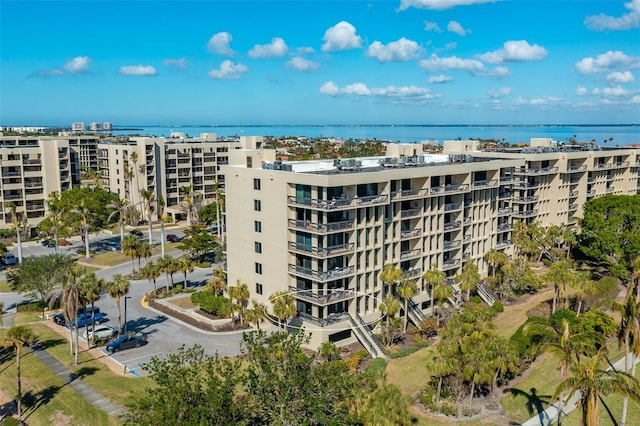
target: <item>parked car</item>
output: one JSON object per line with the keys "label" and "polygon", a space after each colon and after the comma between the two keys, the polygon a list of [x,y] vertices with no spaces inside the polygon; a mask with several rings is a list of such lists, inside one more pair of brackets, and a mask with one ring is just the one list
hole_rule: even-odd
{"label": "parked car", "polygon": [[147,340],[145,335],[125,335],[119,337],[108,344],[107,343],[106,349],[108,352],[115,353],[116,351],[135,347],[139,347],[146,344]]}
{"label": "parked car", "polygon": [[92,325],[95,323],[99,324],[106,321],[106,317],[103,313],[99,312],[95,313],[88,312],[78,315],[76,321],[72,321],[71,326],[75,326],[77,321],[77,327],[83,327],[86,325]]}
{"label": "parked car", "polygon": [[181,241],[181,238],[178,236],[174,234],[168,234],[166,237],[167,241],[170,242],[177,242]]}
{"label": "parked car", "polygon": [[50,248],[55,247],[55,240],[50,239],[46,239],[42,241],[41,244],[44,247],[48,247]]}
{"label": "parked car", "polygon": [[87,332],[83,333],[83,337],[87,340],[91,338],[93,333],[95,340],[102,339],[110,339],[113,337],[118,335],[118,329],[119,328],[105,325],[99,325],[88,329],[88,334]]}
{"label": "parked car", "polygon": [[118,251],[120,250],[120,246],[118,243],[112,242],[104,242],[98,245],[100,251]]}
{"label": "parked car", "polygon": [[[88,306],[85,311],[85,306],[82,306],[78,307],[78,316],[93,312],[96,314],[100,313],[100,308],[96,306],[92,307]],[[60,312],[52,316],[52,320],[57,324],[62,326],[66,326],[66,321],[62,312]]]}
{"label": "parked car", "polygon": [[4,257],[3,262],[5,265],[10,266],[18,264],[18,257],[12,253],[7,252]]}
{"label": "parked car", "polygon": [[130,232],[130,234],[139,238],[143,236],[143,234],[140,230],[136,229],[132,229]]}

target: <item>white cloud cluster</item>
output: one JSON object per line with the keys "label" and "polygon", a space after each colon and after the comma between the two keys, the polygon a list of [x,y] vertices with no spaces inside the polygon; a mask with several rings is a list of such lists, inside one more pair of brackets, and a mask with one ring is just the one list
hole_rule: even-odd
{"label": "white cloud cluster", "polygon": [[285,42],[282,38],[276,37],[272,39],[271,44],[255,45],[250,51],[249,49],[248,55],[253,58],[266,58],[279,57],[283,56],[288,52],[288,48]]}
{"label": "white cloud cluster", "polygon": [[207,47],[210,52],[213,53],[226,56],[231,56],[235,55],[235,51],[232,50],[229,45],[232,41],[232,37],[230,33],[226,32],[220,32],[213,35],[209,40],[207,44]]}
{"label": "white cloud cluster", "polygon": [[436,32],[440,32],[442,31],[439,26],[436,22],[426,21],[425,22],[425,28],[424,26],[425,31]]}
{"label": "white cloud cluster", "polygon": [[451,82],[455,79],[451,76],[447,76],[443,74],[441,74],[437,76],[431,76],[428,80],[429,83],[434,84],[441,84]]}
{"label": "white cloud cluster", "polygon": [[491,70],[486,69],[483,63],[474,59],[463,59],[456,56],[444,57],[438,57],[438,55],[434,53],[427,59],[419,61],[419,66],[428,71],[441,71],[451,69],[461,70],[466,71],[475,76],[488,76],[502,78],[510,76],[510,72],[508,68],[499,66]]}
{"label": "white cloud cluster", "polygon": [[581,86],[577,86],[576,89],[576,95],[581,96],[587,95],[588,91],[585,87]]}
{"label": "white cloud cluster", "polygon": [[402,0],[398,10],[402,11],[412,7],[423,9],[442,10],[458,6],[469,5],[484,3],[492,3],[497,0]]}
{"label": "white cloud cluster", "polygon": [[595,31],[616,30],[628,30],[640,26],[640,0],[633,0],[624,4],[624,7],[629,10],[629,12],[618,17],[614,17],[602,14],[586,17],[584,23],[588,29]]}
{"label": "white cloud cluster", "polygon": [[566,105],[567,101],[562,98],[555,97],[549,96],[538,96],[540,97],[529,98],[519,97],[514,100],[513,104],[517,106],[529,105],[530,106],[535,106],[543,108],[549,106],[553,106]]}
{"label": "white cloud cluster", "polygon": [[248,71],[248,67],[240,63],[236,64],[229,60],[226,60],[221,63],[221,65],[219,69],[210,70],[208,74],[210,78],[222,80],[223,79],[239,79],[242,74]]}
{"label": "white cloud cluster", "polygon": [[295,56],[285,63],[285,67],[288,69],[292,69],[298,71],[311,71],[316,70],[320,67],[320,63],[303,58],[299,56]]}
{"label": "white cloud cluster", "polygon": [[546,49],[536,44],[531,45],[525,40],[512,40],[503,43],[503,48],[495,51],[485,53],[477,56],[480,60],[493,64],[508,62],[537,61],[544,59],[548,53]]}
{"label": "white cloud cluster", "polygon": [[619,85],[614,85],[616,86],[611,86],[603,88],[596,88],[592,90],[592,94],[596,95],[600,95],[606,97],[627,97],[632,93],[623,87]]}
{"label": "white cloud cluster", "polygon": [[188,65],[188,61],[184,58],[181,58],[177,59],[167,59],[163,60],[162,64],[166,67],[174,67],[178,69],[182,70],[186,69]]}
{"label": "white cloud cluster", "polygon": [[617,69],[624,68],[631,69],[640,68],[640,57],[632,57],[627,55],[621,51],[608,51],[607,53],[601,54],[594,58],[592,57],[588,57],[584,58],[575,64],[577,71],[582,74],[589,74],[601,72],[608,72]]}
{"label": "white cloud cluster", "polygon": [[403,38],[385,45],[379,41],[375,41],[371,44],[366,52],[367,56],[377,59],[380,62],[387,62],[392,61],[405,62],[410,60],[419,58],[422,54],[424,50],[419,46],[417,42],[401,37]]}
{"label": "white cloud cluster", "polygon": [[496,90],[492,90],[486,95],[490,98],[494,99],[498,99],[503,98],[511,94],[512,89],[509,87],[502,87]]}
{"label": "white cloud cluster", "polygon": [[618,72],[620,71],[615,71],[613,72],[612,72],[606,76],[606,80],[608,80],[614,83],[631,83],[635,82],[635,79],[633,75],[630,71]]}
{"label": "white cloud cluster", "polygon": [[447,30],[450,32],[453,32],[461,36],[465,36],[466,34],[470,33],[470,30],[464,28],[461,24],[456,21],[450,21],[447,26]]}
{"label": "white cloud cluster", "polygon": [[119,74],[123,75],[134,76],[153,76],[157,75],[157,70],[153,66],[149,65],[131,65],[129,66],[123,66],[119,68]]}
{"label": "white cloud cluster", "polygon": [[322,45],[321,50],[327,52],[347,50],[361,47],[361,37],[356,34],[356,29],[353,25],[346,21],[342,21],[326,30],[323,39],[326,42]]}
{"label": "white cloud cluster", "polygon": [[92,61],[88,56],[79,56],[70,59],[66,61],[63,68],[64,72],[75,74],[84,73],[88,72],[90,66]]}
{"label": "white cloud cluster", "polygon": [[350,84],[341,88],[331,80],[323,84],[319,90],[321,94],[332,96],[342,96],[375,97],[389,100],[394,103],[413,104],[422,104],[434,99],[442,97],[440,94],[432,94],[429,88],[423,88],[415,86],[391,86],[376,88],[370,88],[365,84],[360,82]]}

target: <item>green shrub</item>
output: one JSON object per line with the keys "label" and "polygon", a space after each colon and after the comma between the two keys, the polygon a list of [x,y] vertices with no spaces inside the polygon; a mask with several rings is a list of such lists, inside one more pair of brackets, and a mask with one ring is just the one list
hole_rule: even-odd
{"label": "green shrub", "polygon": [[0,426],[21,426],[19,425],[23,424],[13,417],[8,417],[0,421]]}
{"label": "green shrub", "polygon": [[502,302],[498,301],[494,301],[493,305],[492,306],[493,311],[497,313],[500,313],[504,311],[504,306]]}
{"label": "green shrub", "polygon": [[421,349],[421,347],[419,346],[411,346],[413,347],[406,348],[402,350],[395,352],[391,353],[390,356],[393,359],[401,358],[409,355]]}
{"label": "green shrub", "polygon": [[45,307],[45,303],[42,301],[35,301],[33,302],[29,302],[18,304],[15,310],[20,313],[39,313],[43,311]]}
{"label": "green shrub", "polygon": [[376,378],[383,377],[386,369],[387,363],[385,359],[381,358],[374,358],[370,366],[366,369],[366,374],[375,379]]}
{"label": "green shrub", "polygon": [[183,286],[179,284],[172,289],[172,293],[174,294],[178,294],[182,292],[183,288]]}
{"label": "green shrub", "polygon": [[438,408],[438,411],[443,414],[449,416],[457,416],[457,407],[451,404],[446,403],[442,403]]}
{"label": "green shrub", "polygon": [[545,267],[550,267],[553,263],[552,261],[546,258],[543,258],[542,261],[543,265],[547,266]]}
{"label": "green shrub", "polygon": [[190,294],[192,303],[198,306],[203,311],[216,316],[226,317],[230,311],[231,301],[227,298],[221,296],[217,298],[211,290],[204,290]]}
{"label": "green shrub", "polygon": [[210,262],[202,261],[204,262],[199,262],[199,263],[195,265],[200,268],[208,268],[212,266]]}
{"label": "green shrub", "polygon": [[470,297],[469,302],[479,304],[483,302],[479,295],[475,295]]}
{"label": "green shrub", "polygon": [[477,409],[470,407],[464,407],[462,410],[462,415],[466,417],[471,417],[480,413],[481,412]]}

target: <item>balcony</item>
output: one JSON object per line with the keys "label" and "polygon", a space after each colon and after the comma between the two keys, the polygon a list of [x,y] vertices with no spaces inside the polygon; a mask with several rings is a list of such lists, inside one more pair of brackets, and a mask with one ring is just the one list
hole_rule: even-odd
{"label": "balcony", "polygon": [[516,211],[514,213],[514,217],[524,217],[522,218],[531,217],[537,215],[537,210],[535,209],[530,209],[532,210]]}
{"label": "balcony", "polygon": [[23,164],[28,165],[41,165],[42,163],[43,162],[39,159],[25,159],[27,160],[23,160]]}
{"label": "balcony", "polygon": [[430,188],[431,195],[440,195],[454,193],[463,192],[468,190],[468,184],[451,184],[448,185],[437,187]]}
{"label": "balcony", "polygon": [[325,327],[334,324],[349,320],[350,318],[349,314],[345,312],[336,313],[328,315],[326,318],[322,319],[312,316],[303,312],[298,312],[298,316],[303,320],[319,327]]}
{"label": "balcony", "polygon": [[461,209],[462,205],[462,203],[449,203],[444,205],[444,211],[447,212]]}
{"label": "balcony", "polygon": [[615,168],[625,168],[629,166],[629,161],[625,161],[623,162],[617,162],[612,166]]}
{"label": "balcony", "polygon": [[458,248],[461,244],[462,243],[458,240],[453,240],[455,241],[444,241],[443,248],[445,251],[454,249]]}
{"label": "balcony", "polygon": [[451,258],[453,259],[444,260],[442,269],[443,271],[451,269],[458,266],[460,263],[460,259],[456,258]]}
{"label": "balcony", "polygon": [[302,253],[306,254],[310,254],[319,257],[325,257],[352,252],[355,245],[351,243],[325,247],[320,247],[289,241],[289,249],[293,251]]}
{"label": "balcony", "polygon": [[403,277],[404,279],[408,279],[418,277],[421,275],[421,269],[417,267],[413,267],[402,271],[404,272],[403,273]]}
{"label": "balcony", "polygon": [[506,199],[511,198],[513,194],[510,192],[499,192],[498,197],[498,199]]}
{"label": "balcony", "polygon": [[463,222],[457,221],[453,222],[448,222],[444,224],[444,229],[445,231],[449,231],[460,228]]}
{"label": "balcony", "polygon": [[569,207],[569,211],[574,211],[578,209],[578,204],[570,204]]}
{"label": "balcony", "polygon": [[515,169],[514,174],[519,175],[539,175],[556,173],[558,171],[558,167],[547,167],[543,168],[532,168],[516,170]]}
{"label": "balcony", "polygon": [[347,289],[340,289],[328,290],[328,293],[324,295],[320,295],[312,290],[305,290],[290,286],[289,289],[296,299],[307,301],[317,305],[326,305],[336,303],[340,301],[351,299],[355,297],[355,292]]}
{"label": "balcony", "polygon": [[513,230],[513,224],[509,223],[502,223],[497,225],[498,232],[505,232]]}
{"label": "balcony", "polygon": [[539,182],[531,182],[521,181],[515,184],[515,186],[522,188],[535,188],[540,186],[542,184]]}
{"label": "balcony", "polygon": [[528,203],[535,202],[539,199],[538,198],[537,196],[529,196],[525,197],[517,197],[513,199],[515,202],[522,203]]}
{"label": "balcony", "polygon": [[578,196],[579,195],[579,191],[572,191],[569,193],[569,197],[572,198],[574,198]]}
{"label": "balcony", "polygon": [[502,240],[497,243],[496,246],[497,249],[503,249],[513,244],[511,240]]}
{"label": "balcony", "polygon": [[594,190],[590,190],[586,192],[586,196],[589,197],[594,197],[596,195],[596,191]]}
{"label": "balcony", "polygon": [[509,207],[504,207],[506,208],[499,208],[498,211],[498,216],[502,216],[509,215],[513,212],[513,208]]}
{"label": "balcony", "polygon": [[401,218],[408,218],[417,216],[421,213],[421,209],[419,208],[414,208],[416,209],[402,210],[401,213]]}
{"label": "balcony", "polygon": [[401,231],[400,236],[402,240],[410,239],[420,237],[422,234],[422,230],[418,229],[413,229],[415,230],[409,230]]}
{"label": "balcony", "polygon": [[4,195],[4,199],[7,200],[16,200],[21,199],[23,198],[21,194],[6,194],[8,195]]}
{"label": "balcony", "polygon": [[608,194],[613,193],[615,192],[615,188],[611,187],[607,187],[609,188],[606,188],[606,193]]}
{"label": "balcony", "polygon": [[473,188],[476,189],[480,189],[490,187],[494,187],[498,183],[497,180],[481,180],[477,181],[473,181]]}
{"label": "balcony", "polygon": [[585,165],[579,165],[581,166],[576,165],[572,165],[567,168],[567,169],[569,173],[573,173],[586,171],[587,170],[587,166]]}
{"label": "balcony", "polygon": [[310,268],[305,267],[291,264],[289,264],[289,272],[306,277],[310,278],[316,281],[324,282],[343,278],[351,276],[354,274],[354,268],[350,266],[339,268],[329,271],[321,271],[313,270]]}
{"label": "balcony", "polygon": [[311,232],[326,233],[348,230],[353,229],[354,225],[354,220],[349,220],[343,221],[324,224],[325,223],[316,223],[308,221],[303,220],[289,219],[288,223],[290,228],[300,229],[305,230],[310,230]]}
{"label": "balcony", "polygon": [[401,199],[414,198],[418,197],[418,198],[426,196],[429,194],[429,191],[424,189],[411,189],[407,190],[402,190],[396,191],[391,193],[391,199]]}
{"label": "balcony", "polygon": [[413,249],[413,250],[404,251],[400,253],[400,260],[404,260],[420,256],[421,254],[421,250],[417,249]]}
{"label": "balcony", "polygon": [[518,179],[513,176],[503,176],[499,178],[500,184],[501,185],[506,185],[511,183],[516,180]]}
{"label": "balcony", "polygon": [[327,200],[293,196],[288,196],[288,204],[295,206],[306,206],[319,209],[328,210],[337,210],[351,208],[366,205],[384,204],[387,200],[387,195],[373,195],[375,196],[359,197],[355,197],[352,199],[342,198]]}

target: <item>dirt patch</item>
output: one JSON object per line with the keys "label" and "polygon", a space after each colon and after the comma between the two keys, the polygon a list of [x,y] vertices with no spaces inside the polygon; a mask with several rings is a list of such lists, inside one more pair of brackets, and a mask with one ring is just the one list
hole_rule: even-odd
{"label": "dirt patch", "polygon": [[190,309],[195,307],[195,306],[191,301],[191,295],[172,300],[166,302],[181,308],[186,309]]}
{"label": "dirt patch", "polygon": [[0,419],[7,417],[11,417],[17,414],[17,404],[15,400],[6,392],[0,391]]}

